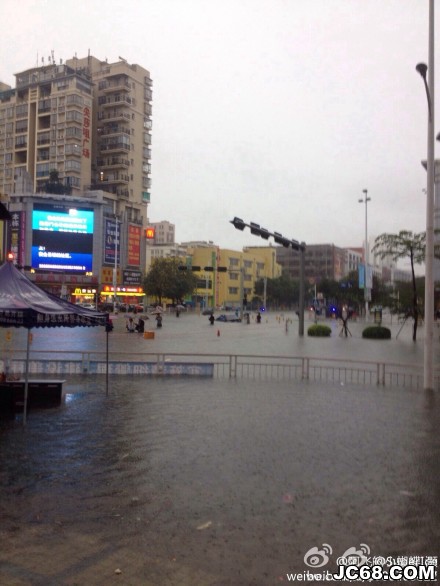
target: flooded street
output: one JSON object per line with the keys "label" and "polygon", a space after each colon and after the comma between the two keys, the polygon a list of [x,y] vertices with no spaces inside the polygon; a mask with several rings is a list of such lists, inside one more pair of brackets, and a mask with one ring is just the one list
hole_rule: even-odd
{"label": "flooded street", "polygon": [[[165,315],[162,329],[156,329],[153,317],[146,321],[145,328],[154,332],[155,340],[145,340],[140,334],[127,334],[125,326],[128,317],[125,313],[117,315],[113,322],[115,326],[109,337],[109,353],[146,353],[157,352],[277,355],[302,356],[318,356],[329,358],[376,360],[405,363],[423,363],[423,328],[419,328],[417,343],[412,342],[412,330],[409,321],[403,326],[396,322],[383,324],[391,329],[394,340],[362,340],[362,332],[365,322],[349,322],[350,337],[340,336],[341,326],[335,319],[324,322],[332,328],[332,336],[328,338],[311,338],[307,336],[307,328],[314,322],[306,315],[303,338],[298,336],[298,317],[292,313],[270,313],[263,315],[262,324],[257,324],[253,318],[249,324],[215,322],[211,327],[207,316],[182,313],[178,319],[172,314]],[[104,352],[106,345],[104,328],[73,328],[33,329],[31,351],[48,350],[52,352],[83,351],[90,350]],[[11,328],[12,338],[9,342],[5,340],[5,332],[0,332],[0,351],[14,348],[25,350],[25,330]],[[438,353],[440,358],[439,331],[436,323],[434,334]]]}
{"label": "flooded street", "polygon": [[[8,586],[91,585],[268,586],[287,582],[286,573],[336,571],[336,559],[351,547],[367,546],[371,556],[436,556],[440,550],[439,474],[440,442],[440,395],[405,389],[274,381],[177,378],[112,377],[107,398],[104,377],[69,376],[65,405],[59,408],[31,412],[25,429],[18,421],[0,421],[1,542],[0,583]],[[153,342],[115,328],[111,344],[133,339],[132,347],[187,352],[202,348],[207,352],[276,353],[282,354],[317,351],[351,354],[369,346],[354,331],[351,339],[338,338],[338,329],[329,340],[298,339],[296,322],[286,334],[284,323],[273,320],[261,325],[221,324],[210,327],[206,317],[186,316],[181,321],[169,316]],[[103,341],[102,331],[94,330],[59,330],[50,339],[53,348],[71,344],[97,346]],[[390,343],[389,354],[408,351],[401,359],[418,361],[423,342],[414,347],[406,334]],[[313,567],[306,555],[313,546],[321,550],[324,543],[331,547],[328,563]],[[39,347],[49,343],[35,331]],[[378,345],[370,351],[379,354]]]}

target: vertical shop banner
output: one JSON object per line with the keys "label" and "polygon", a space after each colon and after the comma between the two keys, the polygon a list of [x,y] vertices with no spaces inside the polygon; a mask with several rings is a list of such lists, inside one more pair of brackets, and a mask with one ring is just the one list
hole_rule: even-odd
{"label": "vertical shop banner", "polygon": [[131,266],[140,266],[141,239],[141,227],[133,224],[128,224],[128,245],[127,264]]}
{"label": "vertical shop banner", "polygon": [[82,141],[82,156],[89,159],[90,157],[90,148],[91,134],[90,130],[91,126],[91,114],[90,107],[86,105],[83,109],[83,118]]}
{"label": "vertical shop banner", "polygon": [[120,225],[119,223],[117,232],[117,225],[115,220],[106,218],[104,225],[104,264],[108,264],[115,265],[115,259],[116,245],[117,243],[118,255],[116,263],[119,267],[120,263]]}
{"label": "vertical shop banner", "polygon": [[361,264],[359,264],[358,266],[358,270],[359,284],[358,282],[359,289],[364,289],[365,287],[365,265]]}
{"label": "vertical shop banner", "polygon": [[25,232],[26,226],[25,217],[25,212],[21,211],[17,212],[11,212],[12,218],[10,224],[10,240],[8,248],[13,253],[16,264],[23,265],[25,264]]}

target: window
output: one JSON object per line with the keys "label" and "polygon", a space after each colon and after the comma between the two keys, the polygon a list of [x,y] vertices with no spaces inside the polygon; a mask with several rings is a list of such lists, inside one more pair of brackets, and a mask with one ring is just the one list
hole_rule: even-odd
{"label": "window", "polygon": [[28,114],[28,104],[20,104],[22,105],[17,105],[16,110],[16,116],[17,118],[27,116]]}
{"label": "window", "polygon": [[80,178],[76,177],[66,177],[65,182],[66,185],[69,185],[73,187],[79,188],[80,186]]}
{"label": "window", "polygon": [[83,100],[82,96],[76,94],[72,94],[67,96],[66,103],[68,105],[73,105],[82,106],[83,104]]}
{"label": "window", "polygon": [[82,132],[80,128],[72,127],[70,127],[66,129],[66,137],[69,138],[76,138],[79,140],[81,140],[82,136]]}
{"label": "window", "polygon": [[18,148],[25,148],[27,145],[27,137],[24,135],[20,135],[22,136],[17,136],[15,140],[15,147]]}
{"label": "window", "polygon": [[72,110],[74,111],[68,111],[66,115],[66,120],[69,121],[74,121],[80,123],[82,123],[82,113],[78,112],[80,111]]}
{"label": "window", "polygon": [[41,112],[46,112],[50,111],[51,107],[51,100],[49,99],[42,99],[44,100],[39,100],[38,105],[38,111]]}
{"label": "window", "polygon": [[[74,144],[70,144],[72,145],[67,144],[66,146],[65,144],[65,154],[68,155],[81,155],[81,149],[80,145]],[[61,149],[60,147],[59,154],[61,155],[63,154]]]}
{"label": "window", "polygon": [[21,120],[16,122],[16,127],[15,129],[16,133],[23,133],[27,132],[28,128],[28,121],[26,120]]}
{"label": "window", "polygon": [[80,172],[81,170],[81,165],[79,161],[75,160],[67,160],[65,164],[65,167],[66,171],[70,170]]}
{"label": "window", "polygon": [[44,163],[40,164],[37,164],[36,171],[36,176],[38,177],[42,177],[49,176],[49,163]]}
{"label": "window", "polygon": [[236,287],[229,287],[228,290],[230,295],[234,295],[238,294],[238,288]]}

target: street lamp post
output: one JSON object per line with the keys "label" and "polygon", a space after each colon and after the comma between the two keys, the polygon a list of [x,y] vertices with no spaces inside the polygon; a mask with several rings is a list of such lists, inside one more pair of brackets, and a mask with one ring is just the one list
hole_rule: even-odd
{"label": "street lamp post", "polygon": [[113,312],[116,313],[117,305],[117,270],[118,248],[118,241],[119,237],[118,232],[118,219],[115,214],[115,254],[113,274]]}
{"label": "street lamp post", "polygon": [[[424,348],[424,389],[429,390],[434,390],[433,363],[433,337],[434,315],[434,281],[433,276],[434,242],[434,125],[434,0],[429,0],[429,67],[420,62],[416,67],[417,72],[422,76],[424,82],[428,104],[427,162],[426,238],[425,259],[425,306],[424,317],[425,325]],[[425,78],[429,71],[429,80]]]}
{"label": "street lamp post", "polygon": [[368,201],[371,201],[371,198],[367,197],[368,192],[367,188],[363,190],[364,198],[362,199],[358,199],[359,203],[365,203],[365,236],[364,259],[365,266],[364,285],[365,313],[365,319],[368,320],[369,312],[369,303],[371,295],[371,291],[369,287],[369,273],[368,269],[369,265],[369,258],[368,235],[368,218],[367,207]]}

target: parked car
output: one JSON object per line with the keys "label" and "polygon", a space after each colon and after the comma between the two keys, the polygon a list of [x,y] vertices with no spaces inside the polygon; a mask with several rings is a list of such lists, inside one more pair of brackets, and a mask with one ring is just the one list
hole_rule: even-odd
{"label": "parked car", "polygon": [[207,315],[212,315],[214,313],[214,309],[212,308],[206,308],[202,311],[202,315],[206,316]]}
{"label": "parked car", "polygon": [[235,314],[220,314],[216,319],[216,321],[225,322],[241,322],[241,321],[240,317]]}
{"label": "parked car", "polygon": [[96,310],[96,308],[94,304],[92,303],[82,303],[84,304],[80,304],[80,307],[93,310]]}

